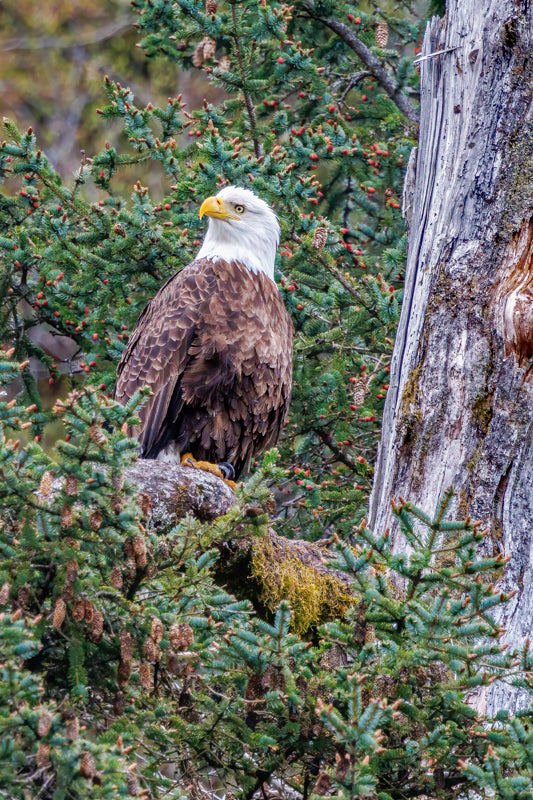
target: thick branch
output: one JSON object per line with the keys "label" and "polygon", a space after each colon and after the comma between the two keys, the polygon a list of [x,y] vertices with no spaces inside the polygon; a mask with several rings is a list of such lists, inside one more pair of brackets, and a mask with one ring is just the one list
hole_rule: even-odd
{"label": "thick branch", "polygon": [[140,460],[127,469],[125,474],[128,480],[138,487],[140,495],[150,509],[151,524],[158,529],[168,529],[187,514],[191,514],[201,521],[210,521],[226,513],[234,502],[234,494],[230,487],[222,480],[216,476],[201,470],[175,465],[153,460]]}
{"label": "thick branch", "polygon": [[[235,501],[233,491],[223,480],[212,474],[196,469],[149,460],[140,460],[126,470],[126,478],[138,487],[140,496],[152,527],[161,531],[169,529],[188,513],[203,521],[210,521],[226,513]],[[281,537],[269,528],[268,535],[273,551],[278,554],[278,558],[293,559],[323,575],[338,579],[349,592],[350,578],[345,572],[332,568],[328,563],[336,556],[318,544],[300,540],[289,540]],[[251,555],[254,538],[237,538],[233,541],[219,543],[222,549],[221,569],[225,582],[234,569],[238,572],[240,585],[246,581],[242,565],[248,563]]]}
{"label": "thick branch", "polygon": [[408,120],[417,125],[419,121],[419,113],[409,99],[400,88],[398,84],[385,68],[380,60],[353,32],[347,25],[334,18],[321,16],[315,9],[314,0],[304,0],[303,6],[309,15],[323,23],[338,35],[358,56],[378,82]]}

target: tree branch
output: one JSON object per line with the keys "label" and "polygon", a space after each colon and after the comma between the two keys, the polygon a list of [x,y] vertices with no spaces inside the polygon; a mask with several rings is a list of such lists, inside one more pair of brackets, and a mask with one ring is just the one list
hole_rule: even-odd
{"label": "tree branch", "polygon": [[353,32],[347,25],[334,18],[321,16],[315,9],[314,0],[304,0],[303,7],[311,17],[323,23],[338,35],[358,56],[378,82],[408,120],[417,125],[420,119],[418,111],[400,88],[395,80],[384,67],[381,61]]}

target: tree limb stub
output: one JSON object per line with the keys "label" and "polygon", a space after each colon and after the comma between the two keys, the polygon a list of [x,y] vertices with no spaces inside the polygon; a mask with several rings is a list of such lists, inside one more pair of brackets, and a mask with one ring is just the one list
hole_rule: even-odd
{"label": "tree limb stub", "polygon": [[[338,616],[352,603],[351,576],[334,566],[335,555],[320,543],[285,539],[269,527],[265,537],[239,536],[218,543],[220,558],[216,568],[217,580],[236,596],[249,599],[260,612],[270,613],[280,599],[288,599],[296,615],[305,616],[305,629]],[[138,487],[142,507],[149,520],[149,526],[161,533],[170,529],[189,513],[203,522],[209,522],[226,513],[234,503],[234,493],[226,483],[215,475],[196,469],[150,460],[140,460],[126,470],[125,477]],[[266,565],[258,571],[258,563]]]}
{"label": "tree limb stub", "polygon": [[378,82],[408,120],[418,126],[420,118],[418,112],[410,100],[400,88],[398,84],[383,65],[381,61],[353,32],[347,25],[334,18],[324,17],[316,10],[314,0],[305,0],[303,5],[309,15],[323,23],[338,35],[358,56]]}

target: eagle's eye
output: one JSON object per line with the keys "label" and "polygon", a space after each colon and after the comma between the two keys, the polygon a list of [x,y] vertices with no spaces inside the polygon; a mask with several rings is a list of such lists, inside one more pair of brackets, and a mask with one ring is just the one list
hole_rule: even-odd
{"label": "eagle's eye", "polygon": [[234,204],[234,209],[238,214],[242,214],[245,212],[245,208],[244,206],[240,204],[236,204],[235,206]]}

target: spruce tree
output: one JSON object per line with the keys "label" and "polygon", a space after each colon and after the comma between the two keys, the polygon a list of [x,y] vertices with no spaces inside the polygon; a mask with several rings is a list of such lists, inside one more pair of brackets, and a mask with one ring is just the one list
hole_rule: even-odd
{"label": "spruce tree", "polygon": [[[197,69],[227,93],[222,105],[188,109],[178,95],[164,107],[139,106],[130,90],[107,78],[100,117],[122,123],[128,144],[86,157],[73,182],[64,184],[30,130],[21,133],[7,120],[0,156],[5,192],[0,196],[2,329],[0,420],[1,521],[0,594],[3,649],[2,655],[0,796],[7,798],[238,797],[280,795],[391,798],[484,796],[519,799],[532,796],[530,710],[490,725],[466,703],[467,694],[503,679],[531,688],[530,652],[507,656],[490,611],[510,598],[494,587],[503,567],[503,557],[478,558],[475,551],[484,534],[477,523],[446,518],[451,492],[436,501],[434,515],[401,500],[394,509],[412,553],[401,557],[391,552],[387,532],[367,530],[364,515],[401,292],[405,239],[399,204],[405,164],[414,139],[416,81],[408,43],[417,39],[420,21],[400,11],[397,18],[330,1],[297,3],[135,0],[141,45],[150,56],[164,55],[185,69]],[[202,235],[198,202],[228,182],[251,187],[275,207],[283,228],[276,278],[296,326],[295,382],[290,421],[279,450],[266,456],[236,494],[235,507],[210,524],[187,517],[169,530],[155,530],[126,473],[138,449],[124,432],[143,400],[143,391],[123,408],[111,399],[116,365],[138,315],[166,278],[193,259]],[[226,542],[252,537],[258,565],[268,549],[269,489],[276,486],[278,531],[298,538],[328,538],[349,584],[328,621],[310,614],[311,600],[252,603],[227,591],[214,572]],[[37,362],[47,367],[51,386],[68,367],[72,390],[47,409],[32,370]],[[77,346],[76,358],[65,364],[53,360],[32,333],[43,328]],[[164,173],[167,193],[156,202],[142,180],[150,169]],[[130,198],[116,190],[124,167],[140,171]],[[59,433],[52,448],[45,439],[52,419]]]}

